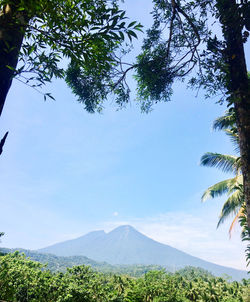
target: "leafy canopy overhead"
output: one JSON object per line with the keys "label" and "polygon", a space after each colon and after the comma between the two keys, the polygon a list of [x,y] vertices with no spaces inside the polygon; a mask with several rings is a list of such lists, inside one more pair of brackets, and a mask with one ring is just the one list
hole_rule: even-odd
{"label": "leafy canopy overhead", "polygon": [[[40,0],[0,0],[0,10],[1,14],[6,16],[10,15],[8,27],[20,27],[24,34],[24,38],[19,55],[19,63],[17,68],[8,67],[14,71],[14,76],[21,81],[37,89],[46,83],[51,81],[53,77],[60,78],[64,78],[66,70],[64,66],[66,62],[72,61],[74,65],[87,69],[92,68],[95,70],[97,76],[109,71],[115,60],[114,54],[116,50],[127,37],[131,39],[136,36],[135,31],[141,30],[141,24],[132,21],[129,25],[124,11],[118,9],[116,1],[102,0],[50,0],[46,1]],[[8,42],[8,37],[5,37],[6,51],[11,53]]]}
{"label": "leafy canopy overhead", "polygon": [[[96,102],[102,102],[111,93],[115,95],[118,102],[124,104],[128,101],[130,90],[126,81],[127,74],[132,68],[135,72],[134,76],[137,82],[137,94],[143,110],[148,111],[157,101],[169,101],[172,94],[172,85],[174,81],[187,79],[188,86],[199,89],[200,87],[205,88],[208,96],[220,94],[220,100],[229,100],[231,85],[228,75],[226,36],[217,32],[224,30],[219,22],[228,14],[233,14],[230,10],[224,12],[224,16],[221,15],[223,1],[198,0],[194,1],[179,1],[153,0],[154,6],[152,14],[154,21],[152,27],[148,31],[143,43],[142,50],[133,64],[126,63],[122,60],[118,61],[107,74],[97,75],[94,69],[91,70],[77,66],[72,66],[67,78],[68,82],[83,103],[91,103],[94,109]],[[245,43],[250,30],[249,17],[249,4],[244,0],[236,3],[241,21],[242,38]],[[92,92],[87,94],[81,92],[85,90]]]}

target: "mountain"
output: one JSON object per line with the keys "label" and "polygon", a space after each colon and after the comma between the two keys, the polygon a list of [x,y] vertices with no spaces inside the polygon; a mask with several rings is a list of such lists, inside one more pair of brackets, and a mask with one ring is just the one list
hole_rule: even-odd
{"label": "mountain", "polygon": [[94,231],[75,239],[55,244],[39,250],[38,252],[54,254],[58,256],[85,256],[95,260],[96,261],[103,261],[111,264],[126,265],[140,264],[143,265],[158,265],[170,268],[172,270],[180,269],[186,266],[200,267],[209,271],[218,277],[227,274],[236,280],[240,280],[243,278],[248,278],[247,272],[238,270],[231,268],[218,265],[190,255],[172,247],[158,242],[142,234],[132,227],[128,225],[124,225],[119,227],[108,233],[101,231]]}

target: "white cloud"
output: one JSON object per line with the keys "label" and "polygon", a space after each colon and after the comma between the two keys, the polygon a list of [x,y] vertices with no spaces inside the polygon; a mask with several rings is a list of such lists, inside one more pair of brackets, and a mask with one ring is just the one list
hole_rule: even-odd
{"label": "white cloud", "polygon": [[114,212],[113,215],[114,216],[118,216],[120,214],[118,212]]}

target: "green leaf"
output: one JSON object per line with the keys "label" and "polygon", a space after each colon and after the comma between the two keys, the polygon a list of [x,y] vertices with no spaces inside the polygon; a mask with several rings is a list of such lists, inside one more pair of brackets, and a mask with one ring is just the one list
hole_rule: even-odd
{"label": "green leaf", "polygon": [[137,36],[135,32],[131,30],[130,29],[127,33],[129,33],[127,34],[134,37],[137,38]]}
{"label": "green leaf", "polygon": [[138,21],[134,21],[132,22],[127,26],[129,27],[133,27],[133,24],[134,26],[137,22]]}

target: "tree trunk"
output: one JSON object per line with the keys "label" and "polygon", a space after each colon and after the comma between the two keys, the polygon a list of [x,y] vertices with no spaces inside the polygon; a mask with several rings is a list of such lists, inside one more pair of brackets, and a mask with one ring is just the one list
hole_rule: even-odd
{"label": "tree trunk", "polygon": [[219,13],[226,45],[226,59],[228,66],[228,89],[235,108],[236,116],[236,120],[238,131],[240,148],[243,179],[244,198],[246,203],[247,217],[247,223],[250,230],[250,90],[250,86],[247,71],[242,35],[242,19],[235,0],[217,0],[217,6]]}
{"label": "tree trunk", "polygon": [[[16,67],[18,62],[18,58],[21,47],[23,40],[26,27],[28,23],[28,19],[25,11],[18,11],[18,5],[20,4],[20,0],[14,0],[11,5],[7,4],[0,13],[0,116],[1,116],[8,92],[11,86],[13,78],[15,74]],[[3,148],[8,132],[7,132],[1,141],[0,150],[0,155],[1,155]]]}
{"label": "tree trunk", "polygon": [[18,57],[24,36],[25,30],[28,23],[28,19],[24,11],[19,11],[17,10],[20,0],[15,0],[17,1],[12,1],[11,5],[6,5],[0,13],[0,117],[2,112],[8,92],[12,83],[13,78],[18,61]]}

